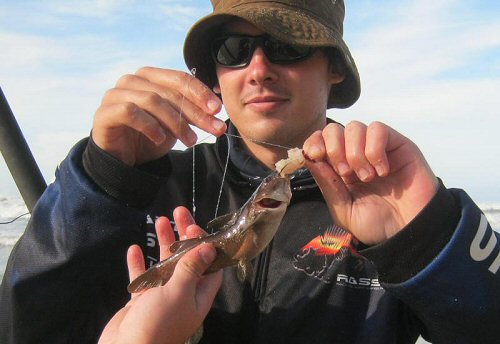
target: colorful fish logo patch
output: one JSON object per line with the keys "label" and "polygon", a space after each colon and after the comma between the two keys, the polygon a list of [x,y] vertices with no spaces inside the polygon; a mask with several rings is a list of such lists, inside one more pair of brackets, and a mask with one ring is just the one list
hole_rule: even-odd
{"label": "colorful fish logo patch", "polygon": [[331,283],[335,276],[331,276],[327,274],[328,270],[348,256],[360,257],[356,251],[355,247],[359,243],[349,232],[335,225],[333,225],[326,230],[324,234],[316,237],[307,244],[295,255],[293,264],[296,269],[305,273],[310,276],[318,279],[326,283]]}

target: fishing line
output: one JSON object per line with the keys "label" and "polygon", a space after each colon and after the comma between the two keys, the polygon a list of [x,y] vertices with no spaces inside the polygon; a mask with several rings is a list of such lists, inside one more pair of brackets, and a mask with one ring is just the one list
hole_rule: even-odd
{"label": "fishing line", "polygon": [[289,150],[293,148],[282,145],[272,143],[258,140],[243,136],[241,136],[233,134],[225,133],[226,136],[229,136],[237,138],[250,140],[250,141],[261,144],[284,149]]}
{"label": "fishing line", "polygon": [[230,150],[231,146],[230,140],[228,135],[226,134],[227,141],[228,147],[226,161],[223,173],[223,175],[221,183],[221,187],[220,187],[218,199],[215,212],[214,218],[218,217],[217,216],[218,211],[219,207],[224,184],[227,172],[227,170],[229,163]]}
{"label": "fishing line", "polygon": [[[193,145],[192,150],[192,215],[195,219],[196,208],[195,199],[195,191],[196,193],[195,186],[195,145]],[[182,117],[183,110],[185,98],[185,94],[183,93],[179,109],[178,118],[178,130],[179,136],[181,133],[181,126],[183,118]],[[196,76],[196,68],[192,68],[190,71],[191,73],[191,77],[187,83],[185,88],[189,91],[189,86],[191,82]]]}
{"label": "fishing line", "polygon": [[195,218],[196,209],[195,198],[196,190],[195,183],[196,179],[195,172],[195,150],[196,146],[195,144],[192,148],[192,213],[194,220]]}
{"label": "fishing line", "polygon": [[[179,136],[181,133],[182,113],[183,108],[185,99],[185,95],[183,94],[181,101],[181,104],[179,109],[178,120],[178,128]],[[195,78],[196,70],[196,68],[192,68],[190,71],[191,73],[191,77],[187,83],[186,86],[186,87],[189,91],[189,87],[191,80]]]}
{"label": "fishing line", "polygon": [[10,224],[16,221],[22,217],[31,214],[28,212],[23,214],[22,214],[9,221],[5,222],[0,222],[0,225],[3,225]]}

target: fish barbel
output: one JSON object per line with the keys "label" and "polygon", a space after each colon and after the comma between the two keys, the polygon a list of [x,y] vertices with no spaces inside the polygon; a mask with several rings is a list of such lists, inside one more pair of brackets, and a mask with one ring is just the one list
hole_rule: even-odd
{"label": "fish barbel", "polygon": [[242,281],[251,277],[252,273],[252,266],[250,261],[263,251],[273,238],[291,200],[290,178],[274,173],[264,179],[253,194],[242,207],[235,212],[224,215],[213,220],[207,225],[207,229],[214,233],[203,237],[174,242],[170,247],[171,256],[153,266],[133,281],[127,288],[129,292],[134,293],[150,288],[164,285],[170,278],[178,261],[185,253],[203,243],[213,244],[217,252],[217,257],[208,269],[206,273],[214,272],[222,268],[234,265],[238,266],[238,278]]}

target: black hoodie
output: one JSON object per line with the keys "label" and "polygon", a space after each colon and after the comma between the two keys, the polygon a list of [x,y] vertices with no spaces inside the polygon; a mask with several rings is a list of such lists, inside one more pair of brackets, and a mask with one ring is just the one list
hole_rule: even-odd
{"label": "black hoodie", "polygon": [[[458,252],[468,249],[480,223],[480,211],[461,190],[446,190],[443,185],[428,206],[399,234],[378,246],[367,248],[353,240],[350,246],[340,251],[332,249],[324,238],[331,235],[332,220],[320,191],[308,171],[300,170],[292,181],[292,199],[275,238],[262,254],[253,261],[254,273],[252,280],[243,283],[237,280],[235,268],[225,268],[223,285],[205,322],[202,343],[413,343],[420,333],[437,343],[493,343],[500,335],[498,325],[500,283],[487,267],[492,264],[491,259],[484,259],[483,266],[473,268],[474,259]],[[158,248],[153,221],[162,214],[170,217],[176,206],[195,207],[195,219],[202,227],[215,217],[238,209],[247,199],[269,171],[246,153],[236,137],[220,137],[215,144],[201,144],[182,152],[173,151],[163,158],[135,168],[130,168],[99,149],[91,140],[79,143],[58,169],[56,181],[49,186],[36,207],[26,232],[11,255],[0,293],[0,342],[5,343],[84,343],[96,341],[107,321],[129,299],[125,288],[128,284],[125,257],[128,246],[133,243],[141,243],[149,266],[158,260]],[[484,283],[480,296],[475,290],[476,283]],[[238,134],[230,125],[231,134]],[[486,234],[493,233],[488,225]],[[193,186],[193,156],[195,169]]]}

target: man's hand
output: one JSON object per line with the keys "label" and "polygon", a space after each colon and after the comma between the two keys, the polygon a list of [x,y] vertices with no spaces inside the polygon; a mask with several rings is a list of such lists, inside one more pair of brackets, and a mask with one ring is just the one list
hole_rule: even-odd
{"label": "man's hand", "polygon": [[169,152],[179,138],[187,147],[196,143],[196,135],[189,125],[193,125],[209,133],[219,136],[225,132],[226,127],[224,122],[214,117],[221,109],[221,101],[209,88],[196,78],[185,72],[148,67],[140,68],[135,74],[122,76],[114,87],[107,92],[95,114],[92,132],[92,138],[99,147],[131,166],[157,159]]}
{"label": "man's hand", "polygon": [[[150,289],[138,294],[132,295],[131,301],[114,316],[107,325],[102,334],[99,343],[183,343],[199,329],[211,306],[214,298],[222,282],[222,270],[208,275],[202,275],[217,256],[213,245],[205,244],[192,249],[180,259],[170,280],[164,286]],[[195,224],[187,208],[177,208],[173,215],[182,238],[205,236],[204,231]],[[174,240],[174,235],[169,220],[164,217],[157,219],[156,226],[157,234],[160,245],[160,259],[166,259],[170,253],[168,248]],[[144,260],[141,249],[136,245],[130,247],[127,257],[130,279],[134,279],[144,272]]]}
{"label": "man's hand", "polygon": [[438,186],[437,180],[418,147],[411,141],[393,129],[380,122],[374,122],[368,126],[359,122],[351,122],[344,128],[338,124],[330,124],[321,131],[316,132],[307,139],[303,147],[304,153],[307,158],[306,164],[316,180],[325,198],[335,223],[351,232],[362,242],[368,245],[377,244],[395,235],[419,213],[437,192]]}

